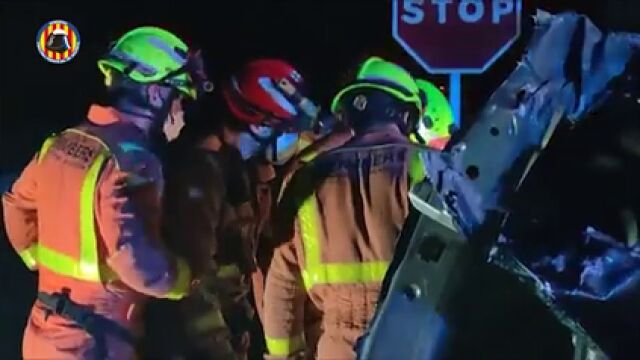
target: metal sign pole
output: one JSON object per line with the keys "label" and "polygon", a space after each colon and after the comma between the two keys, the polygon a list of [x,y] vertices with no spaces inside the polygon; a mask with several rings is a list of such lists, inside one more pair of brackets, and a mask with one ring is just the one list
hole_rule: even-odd
{"label": "metal sign pole", "polygon": [[461,78],[462,74],[459,72],[453,72],[449,74],[449,101],[451,105],[456,129],[460,128],[462,121],[462,109],[462,92],[461,85],[462,87]]}

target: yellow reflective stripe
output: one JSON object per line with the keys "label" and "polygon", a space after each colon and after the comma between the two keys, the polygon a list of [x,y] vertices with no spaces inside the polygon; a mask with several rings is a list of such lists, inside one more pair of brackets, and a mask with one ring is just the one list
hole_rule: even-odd
{"label": "yellow reflective stripe", "polygon": [[[43,246],[38,246],[36,259],[42,266],[47,268],[56,273],[82,280],[100,282],[101,280],[101,274],[97,246],[97,240],[95,230],[94,205],[94,197],[97,180],[100,170],[109,153],[103,150],[96,158],[89,168],[81,187],[80,202],[80,257],[78,261],[71,257]],[[105,274],[105,279],[114,277],[113,273]]]}
{"label": "yellow reflective stripe", "polygon": [[347,284],[369,282],[377,282],[383,280],[389,266],[389,262],[383,261],[379,261],[377,262],[355,263],[332,263],[324,264],[320,269],[325,273],[316,278],[324,278],[323,283],[336,284]]}
{"label": "yellow reflective stripe", "polygon": [[38,162],[41,162],[44,157],[47,153],[53,144],[57,136],[53,135],[46,139],[41,147],[40,151],[38,155]]}
{"label": "yellow reflective stripe", "polygon": [[95,229],[94,202],[96,186],[100,170],[108,155],[107,151],[102,151],[96,158],[88,170],[82,185],[80,199],[80,233],[81,237],[79,267],[81,278],[90,280],[100,281],[100,275],[96,233]]}
{"label": "yellow reflective stripe", "polygon": [[220,309],[214,309],[199,317],[191,323],[191,327],[194,332],[198,333],[202,333],[213,330],[224,328],[226,328],[226,324],[223,316]]}
{"label": "yellow reflective stripe", "polygon": [[265,340],[269,354],[275,356],[286,356],[296,352],[304,349],[305,343],[303,334],[302,334],[289,338],[276,338],[265,336]]}
{"label": "yellow reflective stripe", "polygon": [[177,300],[181,299],[187,295],[189,291],[191,279],[191,272],[189,267],[186,261],[182,258],[178,258],[176,264],[176,280],[172,289],[167,293],[165,297],[172,300]]}
{"label": "yellow reflective stripe", "polygon": [[[116,274],[104,264],[100,264],[98,254],[95,226],[94,206],[95,192],[97,183],[101,168],[110,155],[107,145],[100,139],[77,129],[68,129],[64,132],[72,132],[92,139],[103,145],[104,149],[91,164],[83,181],[80,196],[80,255],[78,260],[64,254],[38,244],[31,247],[28,253],[20,254],[27,266],[34,267],[38,264],[56,273],[82,280],[98,282],[103,281],[109,281],[117,278]],[[46,139],[41,148],[38,161],[42,159],[52,146],[57,136],[53,135]]]}
{"label": "yellow reflective stripe", "polygon": [[[313,144],[314,140],[301,137],[300,140],[299,152],[304,152],[304,150]],[[314,159],[319,155],[319,153],[316,149],[316,151],[312,151],[303,156],[300,157],[300,161],[305,162],[310,162]]]}
{"label": "yellow reflective stripe", "polygon": [[37,252],[38,246],[39,245],[35,244],[28,248],[18,252],[22,260],[25,264],[30,270],[34,270],[37,266]]}
{"label": "yellow reflective stripe", "polygon": [[54,272],[63,275],[81,279],[84,280],[94,280],[92,279],[83,279],[81,270],[78,262],[71,257],[43,246],[38,246],[37,257],[40,264]]}
{"label": "yellow reflective stripe", "polygon": [[240,269],[237,265],[233,264],[234,265],[224,265],[220,266],[218,271],[217,272],[217,277],[222,278],[229,278],[240,277],[241,275]]}
{"label": "yellow reflective stripe", "polygon": [[304,284],[308,291],[313,285],[324,282],[321,269],[321,254],[319,246],[319,241],[318,234],[319,226],[317,216],[317,207],[315,193],[308,197],[299,209],[298,216],[300,224],[300,228],[304,251],[304,267],[301,272]]}
{"label": "yellow reflective stripe", "polygon": [[302,156],[300,160],[303,162],[310,162],[316,158],[319,154],[317,151],[314,151]]}
{"label": "yellow reflective stripe", "polygon": [[[80,263],[71,257],[41,245],[38,245],[35,252],[37,254],[36,258],[39,265],[48,269],[61,275],[67,276],[82,280],[91,281],[98,281],[84,273],[80,267]],[[98,265],[102,280],[106,282],[116,279],[117,275],[106,265]]]}
{"label": "yellow reflective stripe", "polygon": [[321,259],[320,238],[319,234],[320,230],[320,224],[318,215],[316,198],[314,194],[307,199],[302,205],[298,213],[299,220],[304,251],[304,267],[301,271],[306,290],[310,290],[314,285],[323,284],[350,284],[355,283],[378,282],[383,280],[389,265],[388,261],[341,263],[331,263],[323,264]]}

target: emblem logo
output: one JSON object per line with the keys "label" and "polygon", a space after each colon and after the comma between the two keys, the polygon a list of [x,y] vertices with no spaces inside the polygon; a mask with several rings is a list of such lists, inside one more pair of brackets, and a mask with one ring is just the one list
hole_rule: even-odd
{"label": "emblem logo", "polygon": [[52,63],[59,64],[65,63],[73,59],[78,53],[80,46],[80,36],[76,27],[70,23],[62,20],[53,20],[43,25],[38,32],[36,39],[36,46],[41,56],[46,60]]}
{"label": "emblem logo", "polygon": [[367,105],[367,100],[366,96],[362,95],[358,95],[354,98],[353,103],[354,108],[358,110],[359,111],[364,111]]}

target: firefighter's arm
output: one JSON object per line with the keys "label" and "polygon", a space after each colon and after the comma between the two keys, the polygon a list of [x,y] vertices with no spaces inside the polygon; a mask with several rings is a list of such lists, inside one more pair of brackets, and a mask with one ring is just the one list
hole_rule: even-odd
{"label": "firefighter's arm", "polygon": [[302,356],[305,348],[304,331],[304,303],[306,296],[302,280],[300,267],[297,258],[294,242],[290,241],[277,248],[274,254],[269,271],[267,275],[264,304],[264,312],[265,318],[264,328],[268,354],[265,358],[270,360],[283,359],[296,359]]}
{"label": "firefighter's arm", "polygon": [[103,172],[98,188],[96,212],[100,229],[107,251],[107,263],[123,283],[142,294],[159,298],[180,299],[188,293],[191,282],[191,273],[188,265],[183,259],[170,256],[161,246],[159,235],[160,199],[154,196],[158,191],[153,181],[145,183],[131,173],[125,173],[118,170],[111,161]]}
{"label": "firefighter's arm", "polygon": [[193,161],[185,164],[176,164],[172,162],[166,177],[167,181],[164,194],[164,216],[163,225],[166,237],[165,241],[175,253],[184,254],[189,262],[194,276],[198,277],[206,273],[216,266],[212,260],[218,251],[218,234],[223,211],[223,200],[224,192],[219,188],[222,180],[217,172],[211,171],[200,162]]}
{"label": "firefighter's arm", "polygon": [[8,239],[13,247],[20,256],[25,264],[32,270],[35,270],[37,266],[35,255],[38,233],[37,228],[38,224],[36,200],[36,187],[37,157],[33,158],[12,186],[11,190],[2,195],[2,199],[5,227]]}

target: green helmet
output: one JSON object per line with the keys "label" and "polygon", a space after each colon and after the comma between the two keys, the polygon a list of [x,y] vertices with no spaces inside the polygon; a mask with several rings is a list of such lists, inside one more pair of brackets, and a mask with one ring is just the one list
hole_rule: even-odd
{"label": "green helmet", "polygon": [[332,112],[336,112],[344,96],[355,89],[376,89],[381,90],[389,94],[403,102],[414,104],[421,115],[423,110],[423,106],[419,90],[412,76],[404,69],[398,65],[384,60],[378,57],[371,57],[362,64],[357,74],[355,82],[345,87],[334,97],[331,107]]}
{"label": "green helmet", "polygon": [[416,84],[425,95],[427,100],[423,116],[417,127],[417,133],[427,145],[442,150],[451,136],[451,127],[454,123],[453,114],[452,109],[449,102],[445,96],[435,85],[428,81],[420,79],[416,79]]}
{"label": "green helmet", "polygon": [[[173,87],[191,98],[197,98],[196,74],[193,69],[194,65],[193,57],[189,52],[189,47],[179,38],[170,32],[157,27],[139,27],[124,34],[111,48],[108,54],[98,61],[98,66],[108,79],[110,78],[110,70],[114,70],[124,74],[134,81],[145,84],[154,83],[163,83]],[[198,66],[202,66],[200,58]]]}

